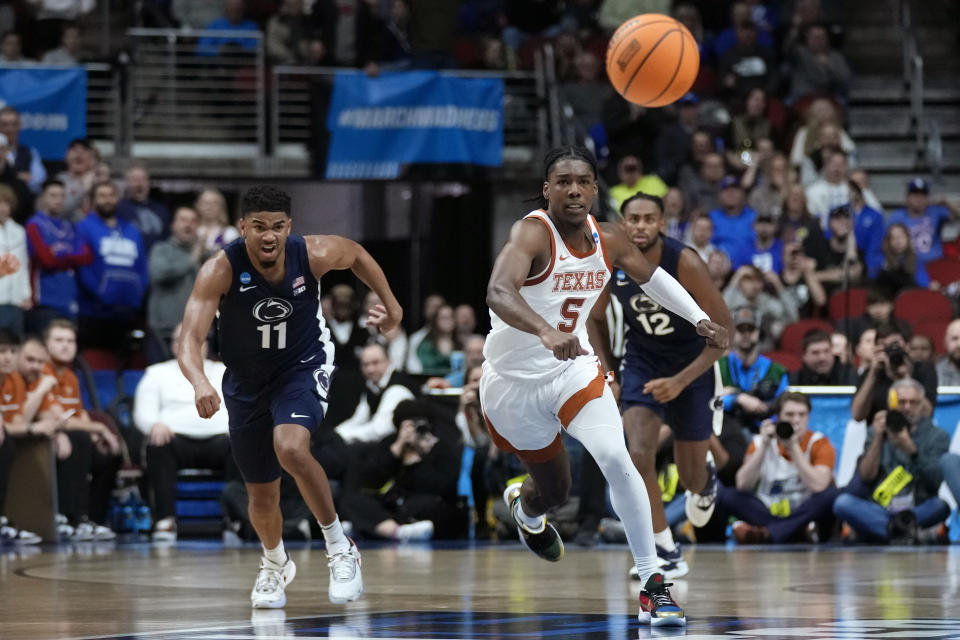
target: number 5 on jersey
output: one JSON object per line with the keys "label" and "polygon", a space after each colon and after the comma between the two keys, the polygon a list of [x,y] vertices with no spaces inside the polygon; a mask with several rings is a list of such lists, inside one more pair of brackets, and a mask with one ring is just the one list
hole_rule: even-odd
{"label": "number 5 on jersey", "polygon": [[271,349],[271,328],[277,335],[277,349],[286,349],[286,334],[287,322],[282,322],[275,325],[265,324],[257,326],[257,330],[261,333],[261,347],[264,349]]}
{"label": "number 5 on jersey", "polygon": [[585,298],[568,298],[563,303],[560,314],[566,320],[558,324],[557,329],[562,332],[573,333],[577,325],[579,318],[581,308],[585,302]]}

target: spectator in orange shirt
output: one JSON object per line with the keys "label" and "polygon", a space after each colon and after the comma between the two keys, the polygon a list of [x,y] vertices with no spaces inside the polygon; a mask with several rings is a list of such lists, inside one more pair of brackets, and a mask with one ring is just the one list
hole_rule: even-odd
{"label": "spectator in orange shirt", "polygon": [[808,429],[811,404],[806,394],[787,391],[777,399],[777,420],[765,420],[748,448],[742,465],[736,475],[736,488],[721,487],[718,496],[718,507],[740,520],[733,527],[734,535],[739,543],[785,543],[797,537],[813,542],[818,540],[816,525],[822,523],[825,533],[830,530],[825,526],[832,521],[833,504],[840,491],[833,484],[835,451],[825,434]]}
{"label": "spectator in orange shirt", "polygon": [[[52,399],[45,415],[62,423],[73,450],[71,455],[58,461],[58,485],[60,508],[74,530],[70,537],[81,540],[109,540],[115,538],[115,533],[102,524],[106,521],[109,498],[122,460],[119,438],[108,426],[91,418],[80,402],[79,382],[71,367],[77,352],[75,327],[69,320],[55,319],[48,325],[42,342],[32,338],[24,347],[31,355],[28,363],[26,351],[21,358],[21,371],[29,384],[41,384],[40,380],[50,377],[57,381],[51,388]],[[71,533],[65,526],[64,533]]]}

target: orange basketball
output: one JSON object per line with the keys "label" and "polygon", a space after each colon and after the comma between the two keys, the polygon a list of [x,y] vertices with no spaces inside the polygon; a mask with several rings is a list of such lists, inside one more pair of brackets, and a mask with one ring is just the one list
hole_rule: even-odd
{"label": "orange basketball", "polygon": [[699,55],[698,46],[693,36],[685,26],[670,16],[659,14],[643,14],[630,19],[618,28],[611,38],[607,51],[606,67],[609,79],[618,92],[629,101],[645,107],[660,107],[673,103],[687,93],[697,77],[699,66]]}

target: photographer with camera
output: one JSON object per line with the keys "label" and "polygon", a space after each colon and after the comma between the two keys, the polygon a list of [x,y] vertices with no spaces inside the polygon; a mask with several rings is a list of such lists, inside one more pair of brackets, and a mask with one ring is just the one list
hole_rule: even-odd
{"label": "photographer with camera", "polygon": [[777,401],[777,420],[766,419],[748,449],[743,463],[736,475],[736,488],[721,487],[718,497],[719,508],[739,519],[732,529],[738,543],[785,543],[797,537],[810,542],[818,541],[818,529],[829,533],[833,503],[839,493],[833,482],[835,451],[828,438],[820,432],[808,429],[811,404],[806,394],[787,391]]}
{"label": "photographer with camera", "polygon": [[875,413],[886,409],[888,392],[895,381],[911,378],[921,384],[927,403],[922,403],[921,410],[925,416],[931,415],[937,400],[937,374],[934,366],[928,363],[913,363],[906,350],[907,338],[899,326],[892,324],[885,324],[878,327],[876,333],[876,344],[870,365],[861,379],[857,390],[851,402],[851,413],[854,420],[866,420],[872,423]]}
{"label": "photographer with camera", "polygon": [[842,494],[834,503],[834,513],[849,524],[862,539],[879,542],[912,543],[916,541],[917,528],[930,527],[946,519],[950,511],[949,506],[936,495],[944,476],[939,462],[949,447],[949,435],[934,424],[924,412],[924,387],[910,377],[893,382],[889,396],[889,410],[876,411],[867,437],[864,452],[858,463],[859,482],[853,481],[854,492]]}
{"label": "photographer with camera", "polygon": [[354,446],[341,497],[341,508],[345,519],[353,522],[355,530],[369,537],[406,541],[418,541],[454,537],[463,531],[467,516],[455,505],[462,446],[456,428],[439,422],[431,405],[420,400],[403,400],[392,413],[396,432],[377,443],[361,443]]}
{"label": "photographer with camera", "polygon": [[760,330],[758,315],[754,309],[744,305],[733,312],[735,330],[732,340],[733,351],[718,361],[723,389],[722,399],[725,419],[737,420],[744,427],[756,432],[760,421],[771,414],[771,405],[787,386],[786,368],[759,354]]}

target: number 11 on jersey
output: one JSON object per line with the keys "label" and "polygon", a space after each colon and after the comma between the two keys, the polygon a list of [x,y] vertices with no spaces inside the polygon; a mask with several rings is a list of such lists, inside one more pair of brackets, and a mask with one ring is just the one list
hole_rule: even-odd
{"label": "number 11 on jersey", "polygon": [[[272,326],[273,331],[277,332],[277,349],[286,349],[286,331],[287,323],[283,322]],[[257,326],[257,330],[261,333],[261,347],[264,349],[271,349],[271,325],[267,324]]]}

